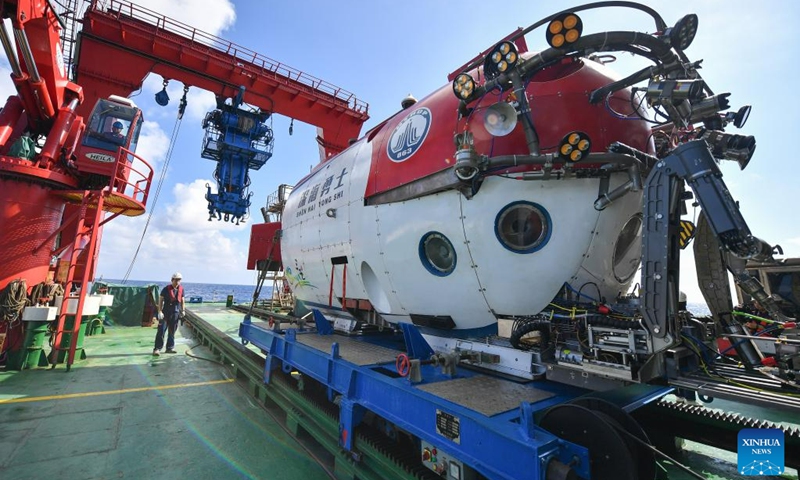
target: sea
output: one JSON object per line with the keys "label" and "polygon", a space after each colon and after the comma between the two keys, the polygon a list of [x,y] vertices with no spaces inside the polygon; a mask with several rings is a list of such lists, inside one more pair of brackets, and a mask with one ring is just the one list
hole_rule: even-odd
{"label": "sea", "polygon": [[708,307],[705,303],[696,303],[688,302],[687,305],[687,309],[693,314],[697,316],[710,316],[711,313]]}
{"label": "sea", "polygon": [[[226,302],[229,295],[233,295],[233,302],[239,304],[249,304],[252,302],[255,289],[255,285],[234,285],[182,282],[185,297],[188,301],[193,297],[201,297],[203,302]],[[169,284],[165,282],[134,280],[129,280],[125,281],[112,279],[102,279],[101,282],[118,285],[138,286],[157,285],[161,288]],[[267,281],[262,288],[259,295],[259,300],[267,300],[271,298],[272,294],[272,288],[271,281]]]}
{"label": "sea", "polygon": [[[255,289],[255,285],[232,285],[182,282],[187,300],[193,297],[202,297],[202,302],[225,302],[229,294],[234,296],[233,302],[239,304],[248,304],[252,302]],[[689,302],[686,308],[693,314],[699,316],[707,316],[711,314],[706,304]],[[272,285],[268,280],[262,288],[258,300],[269,300],[272,296]],[[168,285],[164,282],[129,280],[124,285],[141,286],[155,284],[161,287]],[[103,279],[104,282],[115,284],[123,284],[122,280]]]}

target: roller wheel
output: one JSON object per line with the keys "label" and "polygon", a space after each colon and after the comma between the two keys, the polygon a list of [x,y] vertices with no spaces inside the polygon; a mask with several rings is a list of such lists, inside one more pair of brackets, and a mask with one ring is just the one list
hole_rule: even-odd
{"label": "roller wheel", "polygon": [[562,404],[550,408],[541,419],[540,426],[546,430],[562,439],[587,448],[589,452],[591,479],[636,480],[644,480],[638,474],[638,462],[634,457],[634,452],[613,423],[610,416],[577,404]]}
{"label": "roller wheel", "polygon": [[[639,442],[651,444],[649,438],[641,427],[632,416],[612,403],[601,399],[588,397],[575,400],[569,403],[582,406],[606,416],[606,420],[613,426],[617,427],[618,431],[626,442],[637,461],[637,466],[640,480],[653,480],[656,476],[656,465],[654,452]],[[623,429],[630,434],[629,436],[618,430]],[[634,440],[630,435],[639,440]]]}

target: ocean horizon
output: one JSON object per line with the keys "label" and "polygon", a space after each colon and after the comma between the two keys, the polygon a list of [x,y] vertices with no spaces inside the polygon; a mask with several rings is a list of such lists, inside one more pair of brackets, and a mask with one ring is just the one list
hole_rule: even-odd
{"label": "ocean horizon", "polygon": [[[202,302],[225,302],[228,295],[234,295],[234,303],[240,304],[244,303],[248,304],[252,303],[255,285],[218,284],[183,282],[187,301],[192,297],[202,297]],[[120,280],[112,279],[99,279],[98,282],[102,282],[120,285],[143,286],[155,284],[162,288],[169,283],[165,282],[139,280],[129,280],[124,283]],[[687,309],[695,315],[702,316],[711,315],[706,303],[688,302]],[[259,300],[267,300],[272,298],[272,281],[266,281],[259,295]]]}
{"label": "ocean horizon", "polygon": [[[203,302],[225,302],[229,295],[233,295],[233,303],[251,303],[253,299],[253,293],[256,289],[255,285],[238,285],[219,283],[204,283],[182,282],[187,301],[192,297],[202,297]],[[96,280],[99,282],[112,283],[116,285],[128,285],[136,287],[141,287],[149,285],[158,285],[160,289],[167,286],[169,282],[160,282],[145,280],[129,280],[124,283],[120,280],[109,278]],[[694,314],[700,316],[711,315],[707,305],[699,302],[688,302],[687,309]],[[258,297],[260,301],[272,299],[272,281],[266,281]]]}
{"label": "ocean horizon", "polygon": [[[201,297],[203,302],[225,302],[230,294],[234,296],[233,302],[239,304],[249,304],[252,302],[255,289],[255,285],[217,284],[204,283],[182,282],[187,303],[191,297]],[[104,279],[99,279],[94,283],[105,283],[117,285],[136,286],[140,286],[157,285],[160,289],[168,285],[170,282],[158,281],[136,280],[128,280],[124,282],[119,279]],[[266,300],[271,298],[272,294],[272,281],[266,281],[259,295],[259,300]]]}

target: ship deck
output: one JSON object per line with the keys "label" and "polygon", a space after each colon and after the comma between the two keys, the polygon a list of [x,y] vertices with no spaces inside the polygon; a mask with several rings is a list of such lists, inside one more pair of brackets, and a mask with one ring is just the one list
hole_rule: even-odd
{"label": "ship deck", "polygon": [[[325,470],[234,380],[228,368],[216,362],[205,347],[195,347],[187,327],[182,327],[176,337],[176,355],[151,356],[156,328],[128,327],[106,327],[106,334],[87,336],[84,344],[89,358],[75,363],[69,373],[63,367],[0,372],[0,478],[13,479],[68,478],[102,479],[117,478],[177,479],[182,478],[253,478],[314,479],[327,477]],[[231,329],[241,318],[241,314],[230,315]]]}
{"label": "ship deck", "polygon": [[[181,327],[176,335],[176,354],[151,357],[156,328],[106,327],[106,334],[87,336],[84,344],[88,359],[76,362],[68,373],[62,364],[55,369],[44,368],[15,371],[0,371],[0,478],[27,479],[72,476],[88,479],[129,478],[248,478],[313,479],[330,477],[334,466],[326,462],[323,452],[309,450],[307,441],[301,445],[247,389],[206,347],[198,344],[188,327]],[[741,478],[736,472],[736,454],[687,441],[680,460],[710,480]],[[189,310],[238,341],[238,326],[243,314],[219,304],[191,304]],[[664,461],[658,479],[679,480],[695,478]],[[786,416],[747,407],[740,413],[756,418],[787,421]],[[788,476],[767,478],[798,478],[792,469]],[[716,401],[711,407],[730,405]]]}

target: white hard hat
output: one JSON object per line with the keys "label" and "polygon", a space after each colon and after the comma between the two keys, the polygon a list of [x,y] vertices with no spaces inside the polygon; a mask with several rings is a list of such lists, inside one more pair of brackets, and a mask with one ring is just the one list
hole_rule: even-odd
{"label": "white hard hat", "polygon": [[171,278],[174,279],[182,279],[182,276],[180,272],[174,272]]}

